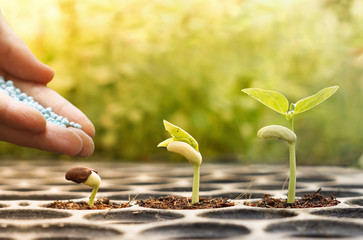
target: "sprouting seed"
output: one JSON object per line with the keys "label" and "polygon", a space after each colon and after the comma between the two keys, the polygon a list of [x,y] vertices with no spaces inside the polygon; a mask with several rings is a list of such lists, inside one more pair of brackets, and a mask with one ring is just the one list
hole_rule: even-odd
{"label": "sprouting seed", "polygon": [[72,181],[79,184],[81,183],[92,188],[93,189],[89,199],[89,206],[92,208],[94,204],[95,197],[100,185],[101,181],[101,179],[97,171],[94,170],[86,167],[75,167],[70,169],[66,172],[65,177],[67,180]]}
{"label": "sprouting seed", "polygon": [[158,144],[158,147],[167,147],[168,151],[177,153],[185,157],[194,167],[193,183],[192,194],[192,204],[200,202],[199,200],[200,166],[202,162],[202,157],[199,151],[198,143],[189,133],[165,120],[163,122],[166,130],[172,135],[172,138],[167,139],[162,142]]}

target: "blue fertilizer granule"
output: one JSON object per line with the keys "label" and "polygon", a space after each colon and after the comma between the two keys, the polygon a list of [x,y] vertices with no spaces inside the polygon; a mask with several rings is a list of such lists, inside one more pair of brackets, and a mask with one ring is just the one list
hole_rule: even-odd
{"label": "blue fertilizer granule", "polygon": [[54,124],[64,127],[72,127],[80,129],[82,128],[80,124],[72,122],[70,122],[67,118],[60,116],[53,112],[51,107],[47,107],[47,108],[44,107],[36,101],[34,100],[32,96],[28,96],[26,93],[22,93],[20,89],[15,87],[12,80],[5,81],[3,77],[1,75],[0,77],[0,90],[4,91],[6,94],[15,99],[21,102],[28,104],[28,105],[33,107],[42,113],[46,120],[47,121]]}

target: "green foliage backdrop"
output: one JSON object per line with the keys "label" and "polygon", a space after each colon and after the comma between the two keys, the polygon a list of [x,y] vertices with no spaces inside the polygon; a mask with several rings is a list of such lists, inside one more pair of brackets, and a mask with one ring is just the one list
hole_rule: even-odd
{"label": "green foliage backdrop", "polygon": [[[219,160],[223,161],[262,162],[287,162],[287,146],[274,142],[261,143],[256,136],[258,129],[269,124],[287,124],[283,117],[271,111],[241,92],[242,87],[259,87],[281,92],[293,102],[314,93],[327,86],[339,85],[340,89],[334,96],[317,108],[298,117],[296,123],[298,162],[310,164],[354,164],[362,153],[363,131],[362,125],[363,55],[363,2],[358,0],[337,1],[333,0],[279,0],[275,1],[251,0],[162,0],[152,1],[140,0],[78,1],[64,0],[34,1],[16,0],[10,1],[0,0],[3,13],[14,30],[21,36],[38,58],[48,64],[55,70],[56,76],[50,86],[63,95],[88,115],[96,126],[96,150],[94,158],[128,160],[161,160],[173,157],[180,159],[162,149],[157,149],[156,145],[167,136],[162,123],[165,119],[185,129],[197,139],[205,161]],[[0,142],[0,154],[4,157],[14,156],[20,158],[61,157],[30,149],[26,149]]]}

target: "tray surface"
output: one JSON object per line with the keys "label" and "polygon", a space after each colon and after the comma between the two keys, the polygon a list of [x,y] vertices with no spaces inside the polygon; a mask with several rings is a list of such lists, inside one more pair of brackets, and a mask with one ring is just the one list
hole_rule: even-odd
{"label": "tray surface", "polygon": [[[220,209],[188,210],[163,210],[144,208],[137,205],[135,200],[168,195],[191,196],[191,189],[193,169],[189,164],[134,164],[119,162],[81,162],[59,161],[0,161],[0,239],[145,239],[228,239],[339,239],[363,239],[363,171],[354,168],[318,166],[297,166],[297,197],[322,188],[321,193],[325,196],[335,195],[340,202],[336,207],[301,209],[268,209],[245,206],[244,201],[256,201],[266,193],[279,197],[286,197],[287,189],[282,189],[288,174],[288,166],[212,164],[202,164],[201,169],[200,195],[204,197],[224,197],[234,202],[236,206]],[[71,200],[76,201],[87,200],[92,189],[65,180],[64,175],[68,169],[76,166],[86,166],[97,170],[103,181],[96,198],[108,197],[112,202],[121,203],[131,201],[131,207],[122,209],[104,210],[62,210],[46,208],[46,205],[56,200],[66,201]]]}

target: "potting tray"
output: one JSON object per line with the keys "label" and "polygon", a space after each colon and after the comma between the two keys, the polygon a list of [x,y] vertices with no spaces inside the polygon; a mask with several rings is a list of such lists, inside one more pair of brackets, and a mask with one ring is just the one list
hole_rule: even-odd
{"label": "potting tray", "polygon": [[[135,201],[151,197],[174,195],[190,197],[193,169],[189,164],[132,164],[120,162],[74,162],[54,161],[1,161],[0,172],[0,239],[164,239],[322,239],[363,238],[363,171],[353,168],[314,166],[298,166],[297,175],[297,196],[323,189],[319,192],[328,197],[333,194],[341,203],[334,207],[302,209],[270,209],[245,206],[244,201],[257,201],[266,193],[276,196],[286,197],[287,189],[282,189],[288,175],[288,166],[209,164],[201,165],[201,182],[200,195],[204,197],[221,197],[231,199],[236,205],[228,208],[199,210],[163,210],[144,208],[137,205]],[[86,166],[97,170],[103,181],[96,198],[108,197],[112,202],[122,203],[131,201],[131,206],[127,208],[108,210],[64,210],[52,209],[45,207],[56,200],[66,201],[70,200],[77,201],[87,200],[92,189],[65,180],[64,173],[73,166]]]}

